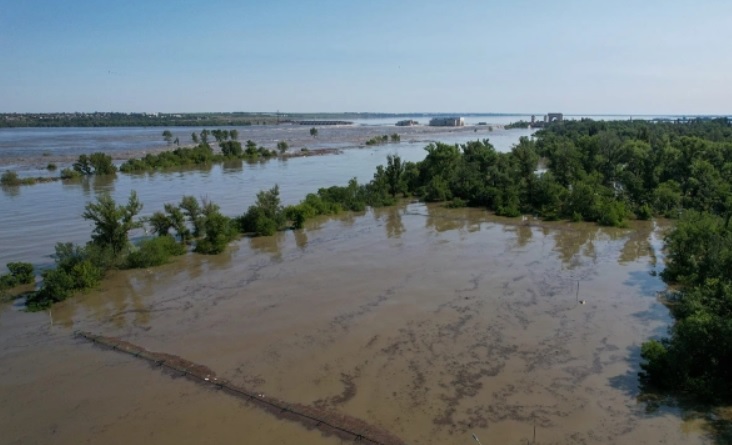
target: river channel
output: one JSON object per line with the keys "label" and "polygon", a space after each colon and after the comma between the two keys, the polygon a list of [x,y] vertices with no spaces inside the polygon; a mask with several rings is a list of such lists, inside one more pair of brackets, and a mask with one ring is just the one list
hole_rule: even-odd
{"label": "river channel", "polygon": [[[483,444],[541,444],[712,443],[702,425],[669,408],[652,411],[638,399],[639,347],[650,336],[663,335],[671,319],[655,295],[665,288],[657,273],[663,269],[662,239],[665,222],[633,222],[627,229],[601,228],[592,224],[497,218],[480,209],[455,209],[406,201],[397,206],[307,221],[305,229],[234,242],[221,256],[186,255],[160,268],[112,272],[97,289],[75,296],[46,312],[29,314],[17,303],[0,307],[0,429],[3,443],[328,444],[342,441],[276,417],[247,402],[165,374],[138,359],[90,345],[72,335],[76,329],[121,338],[151,350],[174,354],[207,366],[226,379],[266,396],[344,413],[391,432],[410,444],[469,444],[475,434]],[[51,183],[1,193],[2,260],[22,260],[44,265],[55,241],[86,241],[90,227],[79,218],[85,204],[103,190],[122,200],[134,188],[150,213],[186,194],[207,195],[228,214],[242,213],[259,190],[279,183],[285,203],[293,203],[318,187],[342,183],[355,176],[365,182],[389,152],[413,161],[424,157],[423,144],[404,142],[392,146],[345,149],[341,155],[315,156],[250,165],[215,166],[207,170],[99,179],[75,184]]]}

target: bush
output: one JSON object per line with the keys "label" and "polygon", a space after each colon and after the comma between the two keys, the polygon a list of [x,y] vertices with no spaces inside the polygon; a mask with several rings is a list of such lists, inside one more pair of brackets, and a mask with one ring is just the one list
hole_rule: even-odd
{"label": "bush", "polygon": [[279,226],[278,222],[267,215],[263,208],[256,206],[250,206],[246,213],[241,217],[238,220],[240,231],[244,233],[251,233],[257,236],[271,236],[278,230]]}
{"label": "bush", "polygon": [[447,203],[445,207],[452,208],[460,208],[467,207],[467,202],[464,200],[460,198],[453,198],[453,200]]}
{"label": "bush", "polygon": [[27,305],[30,310],[39,310],[48,307],[52,304],[64,300],[77,291],[92,288],[98,284],[108,269],[118,261],[111,250],[90,243],[84,247],[68,243],[57,243],[54,258],[57,264],[55,269],[47,270],[42,273],[42,283],[40,289],[27,297]]}
{"label": "bush", "polygon": [[233,239],[236,234],[234,224],[231,219],[223,215],[217,210],[206,215],[204,225],[204,229],[205,237],[198,241],[194,250],[198,253],[209,254],[217,254],[223,252],[229,242]]}
{"label": "bush", "polygon": [[43,283],[42,287],[36,292],[27,297],[26,303],[27,307],[32,311],[45,309],[54,303],[65,300],[73,294],[75,287],[74,279],[63,269],[53,269],[42,272]]}
{"label": "bush", "polygon": [[257,200],[255,205],[249,207],[246,213],[239,218],[237,222],[241,231],[245,233],[252,233],[258,236],[268,236],[274,234],[285,222],[286,216],[280,203],[279,193],[279,189],[276,184],[272,189],[265,191],[260,191],[257,195]]}
{"label": "bush", "polygon": [[47,170],[51,171],[55,171],[57,169],[57,165],[54,163],[49,163],[47,166]]}
{"label": "bush", "polygon": [[141,241],[137,248],[131,252],[127,257],[126,264],[126,268],[144,268],[156,266],[164,264],[169,261],[170,257],[184,254],[186,250],[185,246],[176,242],[176,240],[170,235],[165,235]]}
{"label": "bush", "polygon": [[10,271],[11,275],[16,279],[19,284],[32,284],[35,278],[34,269],[33,265],[29,263],[17,262],[9,263],[8,262],[7,267]]}
{"label": "bush", "polygon": [[653,216],[653,211],[651,207],[647,204],[643,204],[643,205],[639,207],[636,213],[636,217],[640,220],[650,220]]}
{"label": "bush", "polygon": [[15,287],[19,284],[16,278],[11,274],[7,274],[0,276],[0,290],[9,289]]}
{"label": "bush", "polygon": [[227,157],[240,157],[243,155],[243,151],[241,143],[237,141],[232,140],[224,142],[220,142],[219,144],[222,154]]}
{"label": "bush", "polygon": [[61,179],[66,179],[64,180],[72,179],[76,179],[81,177],[82,175],[81,173],[73,169],[69,168],[64,168],[60,173],[60,174]]}
{"label": "bush", "polygon": [[90,157],[90,163],[94,170],[94,174],[99,175],[108,175],[116,173],[117,169],[114,165],[111,156],[101,152],[94,152]]}
{"label": "bush", "polygon": [[18,186],[22,184],[22,182],[18,175],[15,171],[9,170],[3,173],[0,177],[0,185],[7,186]]}
{"label": "bush", "polygon": [[599,210],[597,216],[597,221],[601,226],[622,227],[626,226],[625,219],[628,213],[626,208],[624,202],[605,198],[599,206]]}

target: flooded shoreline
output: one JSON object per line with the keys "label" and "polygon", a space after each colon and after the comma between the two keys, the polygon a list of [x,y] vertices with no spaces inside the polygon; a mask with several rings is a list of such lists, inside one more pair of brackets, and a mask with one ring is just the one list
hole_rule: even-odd
{"label": "flooded shoreline", "polygon": [[[657,276],[662,264],[659,226],[649,222],[633,222],[630,229],[608,229],[589,224],[545,223],[539,226],[512,224],[476,209],[451,209],[416,203],[311,221],[304,230],[239,241],[222,255],[211,257],[189,255],[158,269],[116,272],[97,289],[55,306],[49,314],[23,314],[6,309],[0,313],[0,359],[12,365],[0,374],[7,412],[0,430],[8,431],[11,442],[118,443],[155,438],[155,443],[200,442],[234,443],[243,432],[251,443],[340,443],[337,439],[259,414],[252,408],[149,370],[146,366],[75,342],[70,335],[75,329],[90,330],[203,363],[225,378],[281,399],[343,412],[393,432],[411,444],[469,444],[473,432],[485,443],[528,443],[535,420],[538,443],[708,443],[704,432],[688,425],[672,410],[649,415],[637,397],[638,350],[642,341],[664,331],[670,320],[654,294],[665,287]],[[575,293],[578,281],[585,305],[578,304]],[[32,407],[43,400],[44,411],[37,415]]]}
{"label": "flooded shoreline", "polygon": [[[101,151],[110,155],[117,162],[174,149],[176,145],[164,142],[160,134],[163,130],[158,128],[111,128],[27,128],[0,129],[0,167],[17,170],[25,174],[42,174],[48,163],[57,163],[60,168],[71,165],[79,155]],[[500,124],[490,126],[442,127],[416,126],[412,127],[398,127],[391,125],[364,125],[320,127],[317,136],[310,135],[309,127],[294,125],[279,125],[236,127],[241,142],[250,140],[269,149],[274,149],[279,141],[288,142],[290,155],[305,149],[323,153],[334,153],[340,150],[365,147],[366,142],[373,137],[398,133],[404,143],[417,143],[425,145],[434,141],[457,143],[483,138],[495,139],[498,150],[506,150],[522,135],[530,135],[532,130],[503,130]],[[191,132],[200,132],[203,128],[187,127],[171,128],[171,134],[180,140],[181,146],[191,146]]]}

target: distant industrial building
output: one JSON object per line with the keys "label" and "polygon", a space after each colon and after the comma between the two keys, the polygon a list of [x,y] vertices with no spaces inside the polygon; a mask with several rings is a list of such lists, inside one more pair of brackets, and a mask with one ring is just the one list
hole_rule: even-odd
{"label": "distant industrial building", "polygon": [[397,122],[396,125],[397,126],[414,126],[419,125],[419,122],[414,120],[410,120],[402,120]]}
{"label": "distant industrial building", "polygon": [[543,121],[537,121],[535,115],[532,115],[530,125],[531,128],[540,128],[544,127],[548,124],[554,122],[563,122],[563,113],[549,113],[543,116]]}
{"label": "distant industrial building", "polygon": [[442,117],[438,118],[434,118],[430,120],[429,125],[430,126],[455,127],[461,127],[465,125],[464,118],[460,117]]}

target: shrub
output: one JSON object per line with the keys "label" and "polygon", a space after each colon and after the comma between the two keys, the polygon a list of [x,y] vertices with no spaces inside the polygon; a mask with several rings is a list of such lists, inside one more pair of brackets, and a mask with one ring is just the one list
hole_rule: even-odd
{"label": "shrub", "polygon": [[599,207],[597,222],[601,225],[605,226],[620,227],[625,227],[625,217],[627,216],[628,212],[625,206],[624,202],[605,198]]}
{"label": "shrub", "polygon": [[453,198],[453,200],[447,203],[445,207],[452,208],[460,208],[467,207],[468,203],[464,200],[460,198]]}
{"label": "shrub", "polygon": [[271,236],[278,230],[279,224],[272,218],[267,215],[263,208],[256,206],[250,206],[246,213],[238,219],[240,231],[244,233],[251,233],[257,236]]}
{"label": "shrub", "polygon": [[198,253],[209,254],[217,254],[224,251],[228,243],[232,240],[236,233],[232,220],[216,210],[206,215],[204,225],[204,229],[205,237],[198,241],[194,250]]}
{"label": "shrub", "polygon": [[43,284],[41,289],[27,297],[26,302],[27,306],[31,311],[44,309],[56,302],[62,301],[71,296],[75,287],[74,279],[63,269],[53,269],[42,272]]}
{"label": "shrub", "polygon": [[34,269],[33,265],[29,263],[17,262],[9,263],[8,262],[7,267],[10,271],[11,275],[16,279],[19,284],[32,284],[35,278]]}
{"label": "shrub", "polygon": [[18,186],[22,184],[21,180],[16,172],[11,170],[7,170],[0,177],[0,184],[4,186]]}
{"label": "shrub", "polygon": [[643,204],[645,205],[640,206],[637,211],[636,213],[636,217],[640,220],[650,220],[653,216],[653,212],[651,208],[648,204]]}
{"label": "shrub", "polygon": [[47,166],[47,170],[52,171],[53,171],[57,170],[57,165],[54,163],[49,163]]}
{"label": "shrub", "polygon": [[109,268],[116,264],[116,257],[109,248],[104,248],[91,243],[84,247],[68,243],[57,243],[54,258],[57,264],[55,269],[47,270],[42,273],[42,283],[40,289],[27,297],[27,307],[31,310],[38,310],[43,309],[56,302],[63,301],[77,291],[91,288],[97,285]]}
{"label": "shrub", "polygon": [[69,168],[64,168],[60,173],[60,177],[67,180],[70,179],[76,179],[82,177],[81,173],[73,169]]}
{"label": "shrub", "polygon": [[0,275],[0,290],[9,289],[14,287],[18,285],[17,279],[11,274]]}
{"label": "shrub", "polygon": [[220,142],[219,144],[222,154],[227,157],[240,157],[243,155],[243,151],[242,146],[240,142],[233,140],[224,142]]}
{"label": "shrub", "polygon": [[89,157],[89,161],[94,170],[94,174],[101,175],[107,175],[116,173],[117,169],[114,165],[111,156],[101,152],[95,152]]}
{"label": "shrub", "polygon": [[165,235],[141,241],[137,249],[134,250],[127,256],[126,267],[131,268],[143,268],[156,266],[164,264],[168,261],[170,257],[184,254],[186,250],[185,246],[180,244],[170,235]]}

